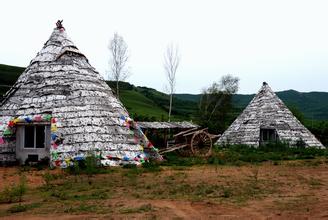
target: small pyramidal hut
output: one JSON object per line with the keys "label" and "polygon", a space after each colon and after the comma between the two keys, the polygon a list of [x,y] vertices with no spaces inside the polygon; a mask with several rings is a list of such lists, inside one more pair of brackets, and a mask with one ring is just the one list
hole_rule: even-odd
{"label": "small pyramidal hut", "polygon": [[152,157],[161,159],[157,151],[148,140],[139,127],[129,116],[127,111],[119,100],[115,97],[103,78],[89,63],[87,58],[78,49],[68,37],[61,21],[57,21],[57,26],[42,49],[32,61],[13,86],[4,96],[0,104],[0,164],[18,162],[23,163],[27,161],[34,162],[49,158],[51,166],[67,167],[77,160],[82,160],[87,156],[91,154],[97,157],[103,165],[115,166],[128,163],[140,164]]}
{"label": "small pyramidal hut", "polygon": [[311,147],[317,147],[322,148],[324,147],[309,130],[302,125],[299,121],[279,98],[271,89],[268,84],[264,82],[258,93],[249,104],[242,113],[223,134],[218,141],[218,144],[243,144],[253,146],[258,146],[272,142],[280,141],[282,142],[289,143],[291,146],[300,145]]}

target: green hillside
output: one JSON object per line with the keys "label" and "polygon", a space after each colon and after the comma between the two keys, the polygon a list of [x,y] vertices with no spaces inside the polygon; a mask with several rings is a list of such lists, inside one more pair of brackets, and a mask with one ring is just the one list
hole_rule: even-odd
{"label": "green hillside", "polygon": [[[277,92],[278,97],[282,99],[282,100],[287,106],[291,106],[295,107],[301,111],[307,119],[324,120],[328,120],[328,92],[315,92],[303,93],[293,90],[286,90],[288,91]],[[233,103],[235,107],[241,110],[244,109],[253,98],[255,94],[249,95],[244,95],[238,94],[233,96]],[[185,100],[191,101],[198,102],[200,98],[200,95],[182,94],[176,94],[175,96],[180,99]]]}
{"label": "green hillside", "polygon": [[175,94],[175,97],[180,98],[178,99],[185,100],[195,102],[197,102],[197,104],[200,99],[201,95],[197,94],[196,95],[194,94],[186,94],[182,93],[180,94]]}
{"label": "green hillside", "polygon": [[[121,100],[128,110],[131,115],[141,120],[167,120],[169,100],[169,96],[166,94],[151,88],[143,87],[136,87],[128,83],[120,82]],[[286,90],[288,91],[277,92],[277,95],[289,106],[295,107],[303,113],[307,119],[322,120],[328,120],[328,92],[315,92],[303,93],[292,90]],[[174,96],[172,113],[173,115],[173,119],[180,120],[186,120],[190,119],[197,108],[197,104],[200,98],[200,95],[185,94],[175,94]],[[20,74],[24,71],[24,68],[0,64],[0,95],[4,94],[17,79]],[[238,94],[233,97],[234,106],[239,110],[236,114],[244,109],[254,96],[255,95],[242,95]],[[114,83],[109,81],[108,83],[112,88],[116,87]]]}
{"label": "green hillside", "polygon": [[11,66],[0,64],[0,95],[5,93],[10,87],[12,85],[13,85],[19,76],[25,69],[26,68],[21,67]]}
{"label": "green hillside", "polygon": [[[126,107],[130,113],[136,120],[143,121],[152,121],[156,120],[165,121],[168,119],[169,99],[168,95],[151,88],[143,87],[136,87],[126,82],[119,82],[120,90],[120,99]],[[172,120],[190,120],[197,106],[195,102],[187,101],[174,98],[173,99],[172,116]],[[106,81],[111,88],[115,88],[115,82],[111,81]],[[115,92],[115,89],[112,90]]]}
{"label": "green hillside", "polygon": [[158,106],[150,99],[146,97],[142,94],[139,92],[135,90],[122,90],[120,94],[121,96],[121,101],[122,101],[132,117],[139,121],[158,120],[163,119],[164,121],[167,117],[167,112],[163,109]]}
{"label": "green hillside", "polygon": [[287,105],[291,106],[295,106],[304,114],[306,118],[311,119],[324,120],[328,120],[328,93],[324,92],[317,92],[301,93],[294,90],[287,90],[289,91],[279,92],[277,94]]}
{"label": "green hillside", "polygon": [[[288,91],[277,92],[278,97],[289,107],[295,107],[301,111],[307,119],[324,120],[328,120],[328,92],[313,92],[303,93],[293,90],[286,90]],[[233,98],[234,105],[240,109],[244,109],[254,96],[255,95],[235,95]]]}

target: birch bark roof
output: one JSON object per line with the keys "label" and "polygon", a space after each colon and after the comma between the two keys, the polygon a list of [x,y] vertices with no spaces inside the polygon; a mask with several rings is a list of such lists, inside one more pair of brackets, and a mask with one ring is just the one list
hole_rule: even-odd
{"label": "birch bark roof", "polygon": [[142,151],[131,135],[131,131],[127,127],[122,125],[119,118],[122,116],[128,117],[128,113],[120,101],[115,97],[103,78],[89,63],[86,57],[74,44],[68,37],[64,28],[57,27],[53,31],[50,37],[41,50],[26,69],[21,75],[13,86],[6,94],[1,102],[0,111],[0,118],[16,117],[21,115],[52,114],[52,117],[58,118],[58,132],[64,137],[63,148],[77,151],[95,149],[103,149],[111,152],[118,157],[123,157],[130,154],[136,154]]}
{"label": "birch bark roof", "polygon": [[243,144],[255,146],[259,146],[260,142],[260,129],[275,129],[281,142],[288,142],[292,145],[294,145],[301,140],[308,146],[315,147],[324,147],[311,132],[301,124],[301,123],[292,113],[281,100],[272,90],[268,84],[264,82],[263,85],[257,94],[241,114],[223,134],[217,143],[220,144]]}

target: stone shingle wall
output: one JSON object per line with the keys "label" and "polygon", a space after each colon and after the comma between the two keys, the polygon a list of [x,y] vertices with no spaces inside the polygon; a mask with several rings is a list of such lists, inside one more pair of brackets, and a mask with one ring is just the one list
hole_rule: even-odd
{"label": "stone shingle wall", "polygon": [[[56,119],[56,130],[54,134],[60,136],[63,140],[56,149],[51,149],[50,154],[53,160],[62,160],[55,165],[59,165],[69,157],[84,155],[88,151],[97,151],[103,158],[115,158],[115,162],[110,162],[111,165],[116,165],[122,162],[139,163],[141,158],[147,157],[143,152],[143,148],[150,146],[147,138],[135,134],[139,128],[132,128],[119,118],[128,118],[128,113],[120,101],[115,97],[103,78],[89,63],[86,57],[81,53],[67,36],[65,30],[56,28],[43,48],[31,62],[25,71],[5,96],[1,103],[0,112],[0,122],[4,124],[9,123],[5,119],[28,115],[49,114]],[[0,145],[0,152],[9,151],[0,155],[0,161],[12,160],[12,153],[15,148],[15,142]],[[0,128],[0,135],[4,132]]]}
{"label": "stone shingle wall", "polygon": [[255,146],[259,146],[260,140],[260,128],[272,128],[276,130],[280,141],[288,142],[292,145],[295,145],[297,141],[301,140],[304,141],[307,146],[316,147],[323,147],[323,146],[310,131],[303,126],[279,98],[271,89],[268,84],[264,83],[262,87],[258,93],[249,104],[242,113],[231,125],[224,133],[218,141],[217,144],[245,144]]}

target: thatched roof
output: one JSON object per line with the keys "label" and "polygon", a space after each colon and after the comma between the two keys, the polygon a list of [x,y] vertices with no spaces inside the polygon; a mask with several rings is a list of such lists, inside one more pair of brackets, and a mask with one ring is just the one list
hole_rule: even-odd
{"label": "thatched roof", "polygon": [[260,140],[260,128],[268,128],[275,129],[280,141],[284,142],[288,142],[292,145],[295,145],[300,140],[304,142],[306,146],[323,147],[323,146],[310,131],[301,124],[276,94],[271,89],[267,83],[263,83],[263,85],[257,94],[242,113],[224,133],[218,141],[219,144],[244,144],[256,146],[259,146]]}
{"label": "thatched roof", "polygon": [[[143,147],[152,146],[131,120],[127,111],[119,100],[115,97],[103,78],[90,64],[85,56],[68,37],[63,27],[56,27],[50,37],[41,50],[22,74],[14,85],[5,96],[0,107],[0,123],[4,124],[18,116],[31,116],[49,114],[56,119],[56,129],[53,129],[52,134],[64,140],[59,145],[50,149],[51,162],[57,161],[56,165],[61,164],[67,159],[86,154],[86,152],[93,151],[101,152],[102,162],[112,165],[116,165],[122,162],[138,163],[140,158],[144,157]],[[0,137],[5,128],[0,126]],[[9,141],[6,146],[10,146]]]}

